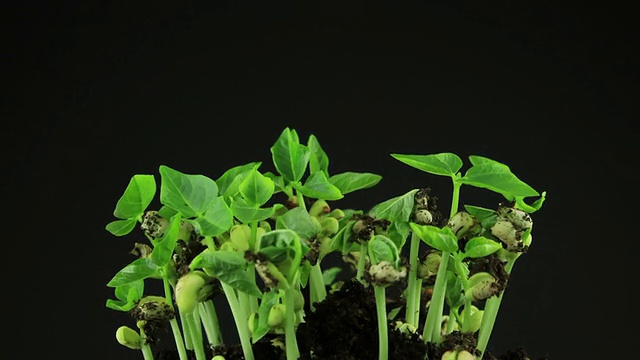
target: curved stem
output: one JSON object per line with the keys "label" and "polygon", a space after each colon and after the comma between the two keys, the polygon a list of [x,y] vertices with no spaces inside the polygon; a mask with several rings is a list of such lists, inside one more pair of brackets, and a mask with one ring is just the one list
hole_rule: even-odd
{"label": "curved stem", "polygon": [[154,358],[152,350],[149,344],[146,340],[146,335],[144,331],[140,327],[141,342],[140,344],[143,355],[144,360],[153,360]]}

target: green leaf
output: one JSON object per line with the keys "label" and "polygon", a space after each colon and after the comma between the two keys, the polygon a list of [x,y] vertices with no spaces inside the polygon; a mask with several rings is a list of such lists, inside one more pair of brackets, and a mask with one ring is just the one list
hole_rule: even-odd
{"label": "green leaf", "polygon": [[260,208],[247,203],[245,199],[239,198],[235,198],[232,202],[230,207],[234,216],[241,222],[247,224],[255,221],[259,221],[267,219],[271,217],[275,211],[276,206],[268,208]]}
{"label": "green leaf", "polygon": [[335,266],[337,267],[332,267],[327,269],[322,272],[323,278],[323,282],[325,286],[329,286],[334,283],[334,282],[338,275],[343,269],[340,267]]}
{"label": "green leaf", "polygon": [[310,135],[308,140],[307,145],[310,150],[310,157],[309,168],[311,173],[320,172],[324,172],[325,176],[329,176],[328,168],[329,166],[329,158],[320,145],[319,141],[315,135]]}
{"label": "green leaf", "polygon": [[137,220],[134,216],[133,218],[122,220],[116,220],[111,222],[106,225],[105,229],[115,236],[123,236],[131,232],[135,227]]}
{"label": "green leaf", "polygon": [[211,205],[218,195],[218,188],[215,181],[203,175],[195,175],[185,174],[164,165],[160,165],[160,171],[162,183],[160,194],[161,203],[170,207],[178,211],[186,218],[201,216]]}
{"label": "green leaf", "polygon": [[254,169],[249,171],[245,178],[239,186],[240,193],[249,204],[254,205],[258,207],[263,205],[271,199],[275,189],[275,184],[273,180],[263,175],[258,170]]}
{"label": "green leaf", "polygon": [[120,311],[127,312],[134,308],[136,304],[143,296],[144,284],[144,280],[139,280],[130,283],[115,287],[115,295],[118,300],[110,299],[107,300],[105,306],[110,309]]}
{"label": "green leaf", "polygon": [[345,255],[351,251],[354,247],[352,227],[355,222],[354,220],[348,220],[340,229],[331,239],[330,244],[330,251],[340,251],[341,255]]}
{"label": "green leaf", "polygon": [[138,174],[133,176],[130,180],[123,194],[118,201],[114,212],[114,216],[119,219],[123,219],[136,218],[144,212],[155,196],[156,188],[156,184],[153,175],[142,175]]}
{"label": "green leaf", "polygon": [[274,145],[270,148],[274,165],[279,173],[284,178],[285,182],[294,183],[301,180],[307,168],[310,156],[310,151],[306,146],[299,143],[299,138],[295,130],[285,128]]}
{"label": "green leaf", "polygon": [[370,173],[348,172],[344,172],[332,176],[328,179],[330,183],[337,187],[343,195],[359,190],[373,187],[381,181],[382,176],[376,174]]}
{"label": "green leaf", "polygon": [[301,207],[296,207],[289,210],[285,213],[277,218],[276,223],[276,229],[288,229],[295,232],[303,239],[309,240],[320,231],[320,228],[313,222],[311,217],[305,209]]}
{"label": "green leaf", "polygon": [[465,205],[464,207],[467,212],[478,219],[480,221],[483,228],[487,229],[491,228],[496,221],[497,217],[495,210],[469,205]]}
{"label": "green leaf", "polygon": [[107,284],[108,287],[115,287],[127,284],[135,281],[142,280],[157,274],[158,266],[149,258],[137,258],[118,272],[115,275]]}
{"label": "green leaf", "polygon": [[383,235],[376,234],[369,240],[367,248],[369,257],[371,260],[372,264],[377,264],[383,261],[386,261],[392,264],[396,267],[398,266],[399,254],[398,248],[396,246],[389,238]]}
{"label": "green leaf", "polygon": [[457,237],[449,227],[440,228],[430,225],[421,225],[411,222],[409,224],[413,232],[428,245],[433,248],[444,252],[448,252],[452,253],[458,251]]}
{"label": "green leaf", "polygon": [[449,306],[453,309],[457,309],[464,304],[464,300],[463,287],[462,283],[459,277],[452,272],[447,272],[446,283],[446,299]]}
{"label": "green leaf", "polygon": [[462,167],[463,163],[460,157],[452,153],[437,153],[439,154],[418,155],[391,154],[392,157],[410,166],[425,172],[437,175],[454,177]]}
{"label": "green leaf", "polygon": [[507,165],[498,162],[481,156],[469,156],[473,166],[469,168],[463,177],[459,179],[461,183],[487,189],[501,194],[508,199],[512,199],[516,197],[538,196],[540,194],[530,186],[516,177],[511,171]]}
{"label": "green leaf", "polygon": [[220,196],[215,199],[211,205],[202,216],[197,218],[196,221],[200,228],[200,235],[205,236],[210,236],[212,237],[220,235],[230,229],[233,225],[233,214],[231,209],[225,201],[223,196]]}
{"label": "green leaf", "polygon": [[477,237],[474,237],[469,240],[465,246],[464,256],[470,258],[479,258],[487,256],[497,251],[502,248],[502,244],[492,240],[481,236]]}
{"label": "green leaf", "polygon": [[250,171],[259,168],[262,162],[251,162],[246,164],[234,167],[228,170],[224,173],[215,181],[218,186],[218,191],[220,195],[227,197],[231,197],[236,195],[239,191],[239,185],[244,179]]}
{"label": "green leaf", "polygon": [[413,211],[414,203],[414,196],[418,189],[414,189],[404,194],[382,202],[376,205],[369,211],[369,215],[377,218],[389,220],[393,222],[403,222],[409,221],[411,215]]}
{"label": "green leaf", "polygon": [[537,211],[541,208],[543,204],[546,199],[546,191],[541,193],[540,197],[536,200],[530,205],[524,202],[524,201],[523,197],[516,197],[516,206],[524,211],[528,213],[533,213]]}
{"label": "green leaf", "polygon": [[156,243],[151,254],[152,261],[160,268],[166,265],[172,257],[180,232],[181,222],[181,218],[180,214],[176,214],[170,221],[169,229],[165,233]]}
{"label": "green leaf", "polygon": [[386,234],[394,243],[398,249],[402,249],[410,233],[410,228],[408,222],[391,222],[387,228]]}
{"label": "green leaf", "polygon": [[[267,260],[275,264],[279,264],[292,259],[297,255],[301,257],[308,251],[308,246],[301,241],[300,238],[295,231],[287,229],[277,229],[265,233],[260,237],[259,244],[259,248],[258,252],[266,256]],[[294,265],[298,266],[299,264]]]}
{"label": "green leaf", "polygon": [[305,196],[311,198],[327,200],[337,200],[343,198],[343,195],[337,187],[330,183],[326,176],[323,172],[315,172],[310,175],[302,186],[297,183],[293,183],[294,188],[300,192]]}
{"label": "green leaf", "polygon": [[245,271],[249,265],[243,254],[233,251],[222,251],[224,250],[214,251],[209,249],[202,252],[196,256],[190,265],[191,269],[200,268],[206,269],[208,274],[213,274],[216,278],[237,290],[254,296],[261,297],[262,293],[255,283],[255,279],[250,272]]}

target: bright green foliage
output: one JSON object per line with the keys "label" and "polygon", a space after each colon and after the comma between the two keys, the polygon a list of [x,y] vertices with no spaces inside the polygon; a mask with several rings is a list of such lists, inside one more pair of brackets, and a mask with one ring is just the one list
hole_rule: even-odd
{"label": "bright green foliage", "polygon": [[[442,216],[448,223],[425,222],[434,210],[420,195],[424,189],[404,189],[396,196],[381,200],[369,209],[341,209],[334,204],[355,191],[373,188],[383,177],[370,172],[347,171],[332,175],[328,154],[313,134],[303,143],[296,129],[284,128],[270,148],[271,162],[252,161],[221,171],[216,179],[203,174],[187,174],[166,165],[159,165],[159,187],[151,174],[134,174],[114,207],[114,219],[104,227],[112,236],[123,237],[139,226],[148,242],[136,242],[135,259],[116,272],[106,285],[114,290],[114,299],[107,299],[105,307],[117,311],[134,313],[143,300],[152,296],[162,300],[176,315],[170,322],[181,360],[191,359],[186,349],[192,350],[196,360],[208,360],[205,348],[219,344],[222,338],[213,301],[214,296],[224,296],[231,310],[245,359],[254,360],[252,345],[271,334],[283,339],[285,360],[300,359],[296,330],[308,311],[327,296],[327,287],[338,288],[337,275],[348,267],[332,266],[324,269],[322,261],[329,253],[337,253],[357,267],[354,279],[374,288],[379,331],[379,360],[388,359],[387,319],[405,320],[405,328],[423,328],[422,341],[438,344],[454,329],[477,337],[479,353],[484,352],[497,315],[506,281],[498,276],[512,272],[514,262],[531,244],[532,223],[527,217],[541,208],[547,196],[518,178],[507,165],[483,156],[470,155],[468,167],[457,154],[447,152],[432,154],[390,154],[393,158],[426,174],[450,178],[453,186],[449,211]],[[140,332],[124,327],[117,333],[117,340],[126,347],[142,351],[146,360],[152,360],[151,342],[137,342],[159,325],[136,322]],[[465,203],[463,212],[458,205],[467,187],[481,188],[501,195],[506,201],[500,204],[478,205]],[[386,311],[385,287],[406,286],[402,293],[406,305]],[[429,286],[432,293],[424,323],[420,324],[421,296]],[[523,227],[510,227],[508,214],[518,213]],[[150,282],[160,282],[163,295],[151,294]],[[493,265],[495,273],[476,270],[484,263]],[[159,189],[160,209],[149,209]],[[308,294],[313,304],[307,311],[303,304],[307,301],[302,294]],[[439,203],[438,209],[447,209],[447,204]],[[446,199],[435,188],[438,199]],[[260,169],[268,164],[274,171]],[[456,223],[457,216],[466,222]],[[444,315],[449,317],[443,328]],[[450,349],[449,355],[460,349]]]}

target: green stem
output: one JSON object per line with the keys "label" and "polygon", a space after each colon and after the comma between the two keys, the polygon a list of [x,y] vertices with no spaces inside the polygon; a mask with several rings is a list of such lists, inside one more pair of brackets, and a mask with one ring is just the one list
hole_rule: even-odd
{"label": "green stem", "polygon": [[414,233],[412,233],[410,243],[409,266],[409,275],[406,299],[406,303],[405,319],[406,323],[410,324],[416,327],[418,326],[418,322],[420,310],[421,280],[417,277],[420,238]]}
{"label": "green stem", "polygon": [[315,302],[322,302],[326,298],[327,294],[321,268],[319,260],[316,264],[311,267],[310,276],[310,307],[311,311],[315,311]]}
{"label": "green stem", "polygon": [[[482,360],[497,317],[498,311],[506,289],[499,294],[486,300],[484,310],[481,326],[479,330],[478,337],[477,348],[481,353],[478,360]],[[505,270],[509,275],[511,272],[517,256],[508,260],[505,266]]]}
{"label": "green stem", "polygon": [[[184,322],[187,328],[186,330],[190,333],[192,341],[193,348],[196,356],[196,360],[206,360],[206,357],[203,346],[203,342],[201,329],[201,325],[199,320],[198,307],[196,307],[194,311],[190,313],[183,313]],[[198,321],[195,320],[198,319]]]}
{"label": "green stem", "polygon": [[374,286],[374,290],[376,305],[378,324],[379,350],[379,360],[388,360],[388,328],[386,306],[386,302],[385,287],[381,286]]}
{"label": "green stem", "polygon": [[366,263],[366,259],[368,250],[367,248],[368,244],[367,241],[362,241],[360,244],[360,252],[359,250],[360,255],[358,264],[357,271],[356,279],[362,283],[363,284],[365,283],[363,279],[364,272]]}
{"label": "green stem", "polygon": [[444,306],[444,301],[446,290],[446,282],[445,280],[450,254],[443,251],[440,264],[436,276],[436,280],[433,289],[432,297],[427,314],[423,331],[423,340],[426,342],[430,342],[439,343],[441,336],[441,323],[442,313]]}
{"label": "green stem", "polygon": [[173,335],[176,345],[180,360],[188,360],[188,354],[187,354],[183,338],[183,336],[178,323],[175,317],[169,320]]}
{"label": "green stem", "polygon": [[140,342],[141,350],[142,351],[144,360],[153,360],[154,358],[152,350],[149,343],[147,341],[146,337],[147,337],[142,327],[139,327],[139,330],[141,338]]}
{"label": "green stem", "polygon": [[[175,317],[169,320],[177,350],[179,355],[179,360],[187,360],[188,356],[186,350],[182,333],[179,325]],[[168,304],[173,304],[171,292],[171,287],[167,278],[165,277],[163,280],[163,285],[166,299]],[[175,308],[171,305],[174,310],[175,312]]]}
{"label": "green stem", "polygon": [[[450,253],[445,251],[442,251],[440,264],[436,276],[436,280],[433,289],[432,297],[423,331],[423,339],[426,343],[431,341],[437,344],[441,341],[441,323],[442,313],[444,306],[444,299],[446,291],[446,275]],[[452,177],[453,187],[451,208],[449,218],[453,217],[458,211],[461,183],[458,182],[456,177]]]}
{"label": "green stem", "polygon": [[306,205],[305,203],[303,194],[299,192],[296,192],[297,201],[298,203],[298,207],[302,207],[301,208],[306,210]]}
{"label": "green stem", "polygon": [[254,360],[253,349],[251,343],[251,338],[248,327],[248,318],[247,314],[243,313],[240,307],[234,288],[223,282],[221,282],[225,295],[233,316],[240,340],[245,360]]}
{"label": "green stem", "polygon": [[300,357],[297,341],[295,327],[295,319],[294,298],[296,289],[291,285],[285,292],[285,297],[284,295],[286,309],[285,318],[285,337],[286,359],[289,360],[296,360]]}
{"label": "green stem", "polygon": [[[470,288],[468,278],[468,271],[462,261],[459,257],[454,257],[453,259],[456,271],[462,285],[463,293],[467,295],[470,291]],[[464,296],[464,304],[463,308],[464,320],[463,322],[462,320],[460,329],[462,333],[469,333],[471,324],[471,314],[472,300],[469,296]]]}
{"label": "green stem", "polygon": [[212,300],[210,299],[203,302],[199,303],[201,320],[205,329],[208,341],[210,345],[215,346],[222,344],[222,339],[216,310]]}

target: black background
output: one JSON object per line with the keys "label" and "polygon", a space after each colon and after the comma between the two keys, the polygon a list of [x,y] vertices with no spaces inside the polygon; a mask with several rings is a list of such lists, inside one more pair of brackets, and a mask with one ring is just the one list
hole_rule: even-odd
{"label": "black background", "polygon": [[[131,175],[142,173],[157,174],[159,164],[215,178],[232,166],[261,160],[265,171],[270,169],[270,147],[286,125],[297,130],[303,140],[314,133],[331,159],[330,172],[369,171],[384,176],[377,187],[348,195],[335,206],[364,208],[417,187],[432,186],[437,196],[448,200],[450,185],[391,159],[390,153],[421,154],[447,152],[484,155],[508,164],[521,179],[548,195],[544,207],[534,215],[534,242],[529,252],[517,263],[489,346],[497,353],[523,345],[533,358],[548,355],[550,359],[612,359],[614,354],[635,352],[628,328],[636,315],[636,276],[631,261],[637,234],[636,187],[637,126],[631,123],[637,76],[630,11],[610,3],[575,6],[543,1],[464,3],[444,1],[336,1],[314,2],[252,1],[188,1],[166,5],[155,2],[5,2],[3,128],[4,275],[5,349],[18,359],[142,359],[141,354],[117,345],[113,332],[129,318],[103,306],[113,291],[104,285],[132,258],[127,254],[138,237],[115,238],[103,229]],[[485,192],[463,191],[463,201],[491,207],[496,198]]]}

